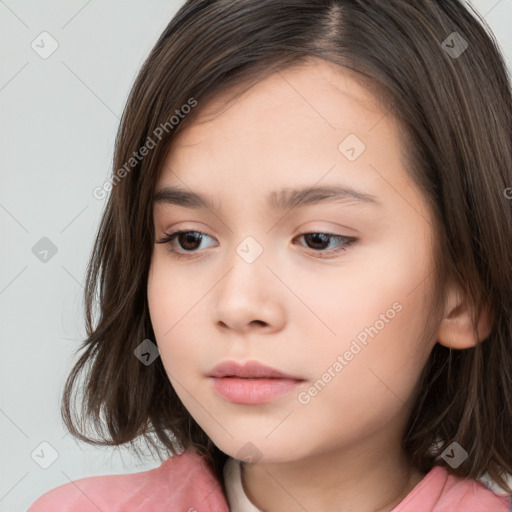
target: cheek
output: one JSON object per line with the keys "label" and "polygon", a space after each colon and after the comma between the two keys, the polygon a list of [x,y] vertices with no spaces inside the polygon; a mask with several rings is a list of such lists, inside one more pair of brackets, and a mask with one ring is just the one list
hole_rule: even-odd
{"label": "cheek", "polygon": [[[429,340],[425,340],[423,329],[425,311],[423,307],[423,288],[417,288],[412,294],[410,286],[390,288],[389,292],[367,305],[364,313],[357,316],[357,321],[351,323],[351,332],[346,335],[338,346],[331,344],[330,357],[324,358],[322,367],[317,367],[317,377],[324,381],[330,377],[325,374],[327,368],[332,368],[331,372],[336,375],[321,393],[325,395],[322,405],[318,399],[319,415],[324,411],[333,411],[337,406],[339,411],[352,411],[353,418],[359,418],[360,424],[364,424],[363,418],[374,418],[379,421],[386,417],[390,418],[399,411],[410,409],[413,405],[419,378],[429,356],[432,346]],[[342,356],[342,364],[332,367],[338,356]]]}
{"label": "cheek", "polygon": [[[384,394],[393,401],[393,392],[401,399],[407,401],[427,360],[434,342],[425,338],[424,325],[428,311],[425,305],[429,303],[433,290],[429,276],[430,258],[424,246],[415,245],[410,240],[406,243],[395,243],[386,250],[384,245],[374,252],[359,253],[360,259],[348,272],[336,280],[326,280],[322,287],[322,295],[336,298],[321,304],[320,298],[316,305],[322,319],[334,332],[322,335],[323,343],[316,344],[309,360],[312,377],[316,379],[329,380],[329,375],[322,376],[329,368],[336,376],[329,385],[334,401],[337,396],[347,401],[347,405],[359,407],[358,403],[373,403],[381,399]],[[332,369],[339,355],[343,360],[343,369],[338,365]],[[307,337],[315,339],[312,328]]]}
{"label": "cheek", "polygon": [[[297,294],[306,298],[311,310],[329,327],[331,334],[324,329],[323,338],[338,350],[348,349],[351,341],[356,338],[363,344],[374,339],[386,339],[388,347],[399,346],[406,350],[408,345],[416,346],[420,344],[417,336],[422,334],[423,321],[427,312],[423,304],[427,303],[432,290],[427,288],[428,262],[424,255],[410,254],[397,248],[392,248],[386,256],[383,246],[377,250],[359,251],[358,262],[349,262],[350,271],[341,268],[338,276],[317,274],[313,280],[303,281],[303,288],[298,288]],[[308,294],[307,283],[312,284],[316,279],[316,285]]]}
{"label": "cheek", "polygon": [[199,280],[193,281],[190,276],[179,270],[178,266],[168,260],[168,255],[163,252],[154,254],[149,274],[147,291],[150,316],[153,329],[163,365],[175,390],[180,394],[179,383],[183,384],[189,390],[195,387],[197,379],[211,366],[204,334],[208,332],[207,318],[206,313],[209,309],[204,307],[206,296],[212,285],[208,281]]}
{"label": "cheek", "polygon": [[160,255],[154,255],[152,261],[149,274],[147,291],[150,316],[153,329],[164,367],[171,371],[183,364],[187,354],[177,342],[177,334],[180,328],[180,320],[186,313],[183,309],[183,305],[189,302],[182,291],[188,289],[180,287],[179,277],[169,270],[169,265],[165,264],[165,258]]}
{"label": "cheek", "polygon": [[[399,299],[400,308],[389,310],[389,301],[376,302],[355,322],[349,321],[352,331],[335,343],[330,341],[325,345],[317,344],[317,350],[309,352],[308,365],[311,369],[309,381],[296,398],[294,417],[297,426],[303,421],[305,426],[313,423],[324,440],[335,439],[341,440],[359,439],[372,435],[390,422],[404,420],[413,406],[420,375],[429,355],[428,345],[421,340],[423,313],[414,296],[392,292],[390,297]],[[380,313],[387,314],[388,323],[378,317]],[[340,323],[340,332],[344,332]]]}

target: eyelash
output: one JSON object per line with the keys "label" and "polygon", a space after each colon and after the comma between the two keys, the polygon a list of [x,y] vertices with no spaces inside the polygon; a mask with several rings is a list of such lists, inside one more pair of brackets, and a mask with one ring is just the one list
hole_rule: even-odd
{"label": "eyelash", "polygon": [[[168,251],[174,255],[172,256],[178,259],[185,258],[191,258],[195,252],[182,253],[173,248],[172,247],[172,243],[178,236],[182,234],[195,233],[201,235],[210,236],[203,232],[191,230],[180,230],[169,233],[165,233],[166,237],[154,243],[161,244],[166,244],[168,247]],[[357,238],[344,236],[330,233],[318,232],[314,231],[300,234],[296,238],[308,235],[324,235],[330,238],[337,239],[345,243],[338,250],[320,251],[316,251],[312,249],[315,252],[334,254],[338,254],[345,251],[350,247],[354,245],[358,240]]]}

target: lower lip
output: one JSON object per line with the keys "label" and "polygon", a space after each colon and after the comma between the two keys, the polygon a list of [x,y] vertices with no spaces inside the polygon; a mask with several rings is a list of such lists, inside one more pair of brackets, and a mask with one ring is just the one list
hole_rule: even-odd
{"label": "lower lip", "polygon": [[229,377],[211,378],[214,390],[230,402],[241,404],[254,405],[266,403],[283,394],[294,390],[302,381],[291,379],[274,379],[257,378],[253,379]]}

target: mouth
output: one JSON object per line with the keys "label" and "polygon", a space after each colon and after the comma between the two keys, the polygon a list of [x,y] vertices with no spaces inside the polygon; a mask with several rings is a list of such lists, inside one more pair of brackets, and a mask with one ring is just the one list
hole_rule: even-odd
{"label": "mouth", "polygon": [[267,403],[280,396],[293,390],[306,380],[251,360],[245,364],[241,364],[234,361],[224,361],[209,372],[208,376],[214,390],[225,399],[233,403],[251,405],[255,405]]}
{"label": "mouth", "polygon": [[234,377],[250,379],[279,379],[304,380],[301,377],[283,372],[277,369],[262,364],[256,361],[249,361],[245,363],[239,363],[235,361],[224,361],[212,369],[208,374],[209,377],[219,378],[228,377]]}

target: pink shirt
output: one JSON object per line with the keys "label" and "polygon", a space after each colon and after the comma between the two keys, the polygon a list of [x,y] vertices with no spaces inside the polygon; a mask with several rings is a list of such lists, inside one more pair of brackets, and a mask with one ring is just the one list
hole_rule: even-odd
{"label": "pink shirt", "polygon": [[[248,512],[258,511],[243,492],[240,474],[240,462],[230,457],[224,468],[227,496],[223,492],[213,469],[198,455],[191,451],[167,459],[157,468],[147,471],[130,474],[88,477],[64,484],[44,494],[32,504],[28,512],[216,512]],[[442,466],[435,466],[392,512],[509,512],[512,508],[511,498],[497,495],[478,481],[453,476]]]}

